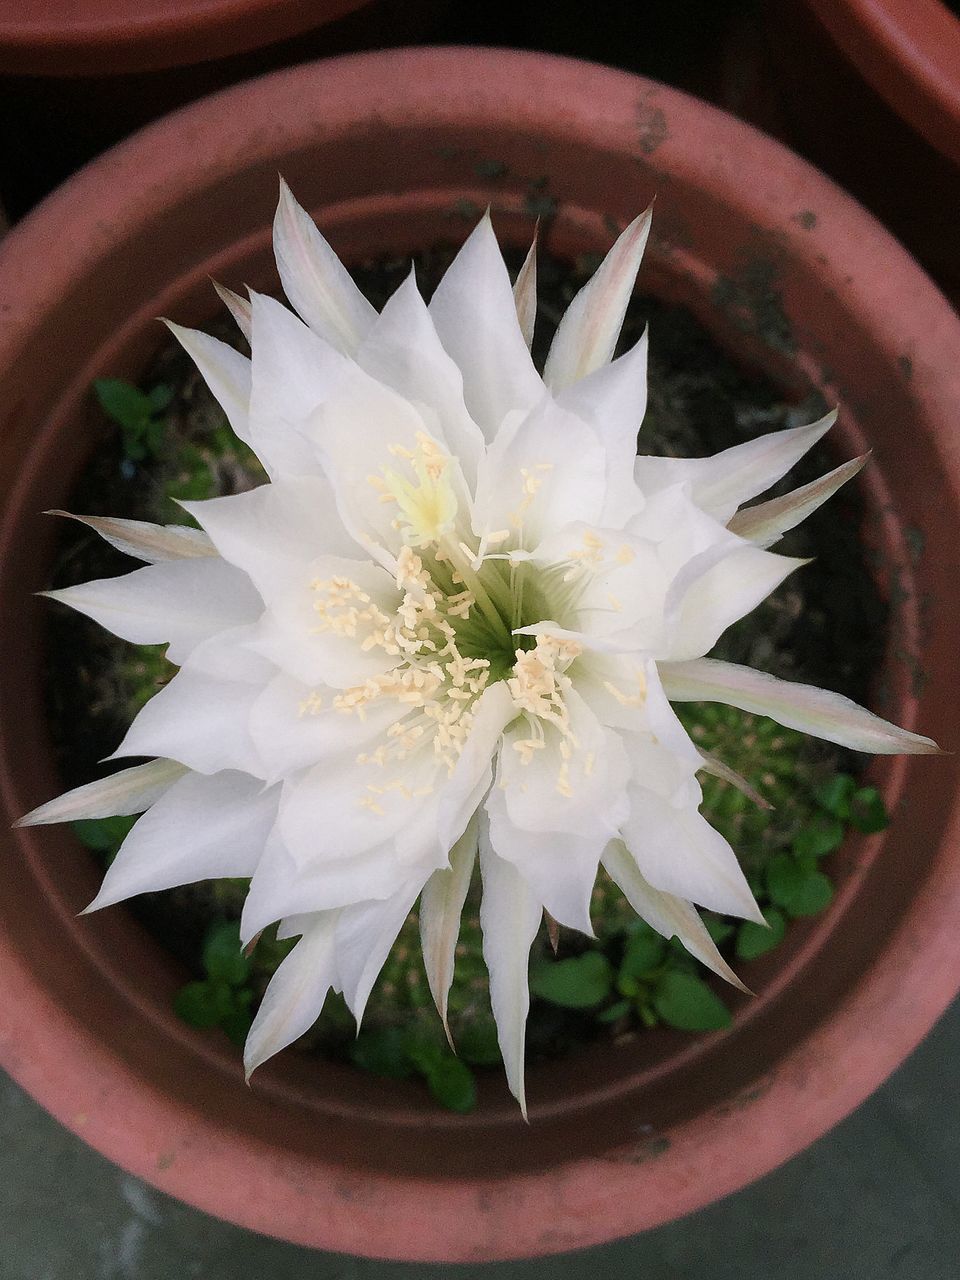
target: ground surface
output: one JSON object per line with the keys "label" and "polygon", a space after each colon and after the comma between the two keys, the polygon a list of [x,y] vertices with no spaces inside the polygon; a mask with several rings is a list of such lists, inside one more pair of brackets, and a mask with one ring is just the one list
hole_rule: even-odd
{"label": "ground surface", "polygon": [[960,1138],[956,1066],[960,1058],[960,1002],[891,1081],[848,1120],[809,1151],[753,1187],[682,1222],[616,1244],[550,1260],[463,1267],[379,1263],[308,1251],[236,1229],[185,1207],[113,1168],[54,1122],[8,1080],[0,1079],[0,1280],[260,1280],[583,1280],[771,1280],[955,1280],[960,1273]]}

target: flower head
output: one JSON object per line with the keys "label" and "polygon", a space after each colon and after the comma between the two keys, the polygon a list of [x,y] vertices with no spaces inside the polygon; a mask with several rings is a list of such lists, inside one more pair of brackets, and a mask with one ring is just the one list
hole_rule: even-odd
{"label": "flower head", "polygon": [[275,224],[276,262],[293,311],[258,293],[248,302],[221,291],[252,346],[251,360],[207,335],[173,326],[239,435],[261,458],[270,482],[246,494],[183,504],[203,530],[90,519],[107,539],[150,563],[126,576],[49,593],[133,642],[166,644],[180,672],[138,714],[116,755],[155,758],[36,809],[25,823],[141,812],[90,909],[210,876],[252,877],[241,926],[245,941],[276,921],[281,936],[301,938],[272,979],[245,1046],[248,1072],[302,1034],[318,1016],[329,988],[341,991],[358,1020],[394,939],[418,897],[426,974],[444,1022],[462,906],[477,859],[483,882],[481,917],[492,1002],[509,1084],[522,1106],[528,951],[544,915],[590,935],[589,898],[601,864],[644,920],[735,983],[693,906],[763,920],[732,849],[700,814],[699,772],[729,769],[700,755],[669,704],[688,699],[723,701],[863,751],[936,751],[934,743],[890,725],[839,696],[705,657],[722,634],[802,563],[768,549],[861,468],[862,458],[783,498],[743,507],[771,486],[829,429],[835,415],[697,460],[635,456],[646,395],[646,340],[613,359],[649,227],[648,214],[629,225],[561,321],[541,377],[529,356],[536,292],[533,251],[513,288],[486,216],[449,267],[428,307],[411,275],[377,315],[284,186]]}

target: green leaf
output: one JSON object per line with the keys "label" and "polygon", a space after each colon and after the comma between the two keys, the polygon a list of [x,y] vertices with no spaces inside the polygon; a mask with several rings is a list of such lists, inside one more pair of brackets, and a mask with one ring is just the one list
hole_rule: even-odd
{"label": "green leaf", "polygon": [[112,854],[116,852],[137,819],[138,815],[131,816],[116,816],[100,819],[77,820],[71,824],[73,831],[85,846],[99,853]]}
{"label": "green leaf", "polygon": [[557,961],[546,961],[536,966],[530,975],[530,989],[532,993],[555,1004],[568,1008],[588,1008],[602,1003],[612,992],[614,976],[612,968],[606,957],[599,951],[589,951],[579,956]]}
{"label": "green leaf", "polygon": [[197,1028],[208,1028],[218,1025],[230,1012],[232,1008],[229,989],[221,983],[195,981],[184,986],[178,993],[174,1001],[175,1012],[187,1024]]}
{"label": "green leaf", "polygon": [[850,774],[841,773],[832,776],[820,784],[815,790],[814,795],[817,803],[836,817],[846,821],[849,816],[851,799],[856,788],[856,781]]}
{"label": "green leaf", "polygon": [[833,886],[827,876],[814,869],[804,867],[788,854],[782,854],[771,860],[767,870],[767,884],[770,897],[778,906],[782,907],[792,916],[806,916],[816,914],[830,903],[833,896]]}
{"label": "green leaf", "polygon": [[597,1021],[604,1023],[608,1023],[615,1022],[629,1013],[632,1007],[629,1000],[625,999],[619,1001],[597,1014]]}
{"label": "green leaf", "polygon": [[666,947],[666,941],[651,929],[644,932],[635,932],[628,938],[619,970],[620,977],[638,978],[656,967],[662,962]]}
{"label": "green leaf", "polygon": [[485,1020],[472,1020],[456,1033],[456,1046],[460,1056],[468,1063],[479,1066],[489,1066],[498,1065],[501,1061],[501,1056],[495,1023],[491,1019]]}
{"label": "green leaf", "polygon": [[203,963],[210,978],[224,982],[231,986],[240,986],[247,980],[251,971],[251,962],[243,953],[239,933],[239,924],[234,921],[225,921],[213,925],[208,931],[203,948]]}
{"label": "green leaf", "polygon": [[798,857],[818,858],[834,850],[841,844],[844,834],[844,826],[838,818],[825,815],[816,815],[810,821],[794,838],[792,847]]}
{"label": "green leaf", "polygon": [[710,913],[703,913],[702,920],[713,942],[718,945],[726,940],[734,933],[736,926],[727,920]]}
{"label": "green leaf", "polygon": [[362,1031],[350,1047],[350,1056],[355,1065],[373,1074],[397,1079],[408,1078],[413,1072],[413,1067],[407,1052],[407,1038],[403,1030],[395,1026],[384,1027]]}
{"label": "green leaf", "polygon": [[94,381],[94,388],[98,401],[108,416],[125,428],[135,430],[140,430],[155,412],[150,398],[130,383],[117,379],[99,379]]}
{"label": "green leaf", "polygon": [[[242,1046],[245,1041],[253,1020],[252,1016],[246,1004],[238,1001],[220,1020],[221,1027],[231,1041],[236,1044]],[[238,993],[242,994],[253,994],[251,993]]]}
{"label": "green leaf", "polygon": [[825,909],[833,899],[834,891],[832,882],[824,873],[816,871],[806,877],[788,904],[789,913],[797,917],[812,916]]}
{"label": "green leaf", "polygon": [[682,1030],[693,1031],[714,1030],[730,1026],[731,1016],[728,1009],[709,987],[696,975],[681,972],[671,971],[664,974],[659,981],[653,999],[654,1008],[661,1019],[669,1025]]}
{"label": "green leaf", "polygon": [[470,1068],[458,1058],[448,1054],[440,1059],[426,1075],[427,1084],[434,1098],[444,1107],[455,1112],[464,1113],[472,1111],[476,1107],[477,1095],[476,1080]]}
{"label": "green leaf", "polygon": [[857,791],[852,798],[850,808],[850,823],[863,833],[875,833],[885,829],[889,824],[889,818],[880,792],[874,787],[866,787]]}
{"label": "green leaf", "polygon": [[162,413],[172,402],[174,395],[174,388],[166,384],[159,384],[150,389],[146,397],[150,405],[153,414]]}
{"label": "green leaf", "polygon": [[782,941],[786,930],[786,919],[783,913],[775,907],[770,907],[764,913],[767,927],[752,921],[746,921],[738,928],[735,946],[736,956],[743,960],[751,960],[772,950]]}

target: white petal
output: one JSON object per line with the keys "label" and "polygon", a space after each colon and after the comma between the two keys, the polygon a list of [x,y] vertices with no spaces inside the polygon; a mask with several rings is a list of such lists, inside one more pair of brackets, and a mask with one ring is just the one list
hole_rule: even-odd
{"label": "white petal", "polygon": [[679,482],[691,483],[693,500],[703,510],[725,524],[741,504],[770,488],[829,430],[836,420],[836,410],[815,423],[768,434],[709,457],[697,459],[684,459],[641,456],[637,459],[635,473],[637,482],[647,494]]}
{"label": "white petal", "polygon": [[284,959],[272,977],[247,1037],[244,1052],[244,1064],[247,1080],[257,1067],[305,1033],[319,1017],[329,989],[336,981],[334,941],[337,912],[327,912],[314,917],[293,949]]}
{"label": "white petal", "polygon": [[537,307],[537,237],[535,233],[533,241],[512,288],[519,326],[528,350],[532,347],[535,327]]}
{"label": "white petal", "polygon": [[692,904],[680,898],[657,890],[645,880],[635,862],[621,841],[614,841],[607,847],[602,860],[607,872],[624,894],[631,906],[649,925],[667,939],[676,936],[688,951],[710,969],[742,991],[748,991],[721,955]]}
{"label": "white petal", "polygon": [[488,439],[492,439],[509,411],[530,409],[544,394],[544,386],[534,367],[519,325],[509,277],[488,216],[486,214],[450,265],[435,292],[429,308],[443,346],[463,372],[464,396],[468,411]]}
{"label": "white petal", "polygon": [[725,839],[695,810],[675,808],[653,791],[635,787],[630,791],[631,815],[623,825],[623,840],[647,880],[657,889],[724,913],[736,915],[762,923],[763,919],[734,853]]}
{"label": "white petal", "polygon": [[254,447],[249,418],[251,391],[251,362],[248,358],[219,340],[199,331],[183,327],[165,319],[167,326],[193,360],[211,392],[222,408],[232,429],[239,439]]}
{"label": "white petal", "polygon": [[491,783],[493,759],[505,727],[517,717],[517,711],[504,681],[498,681],[485,689],[472,707],[472,719],[468,736],[455,765],[441,792],[438,814],[438,838],[443,849],[449,849],[460,837]]}
{"label": "white petal", "polygon": [[561,752],[562,735],[554,726],[543,724],[545,747],[532,750],[527,764],[519,743],[535,736],[527,718],[520,719],[506,731],[500,757],[496,788],[502,792],[511,821],[521,829],[540,833],[565,832],[603,841],[613,835],[628,812],[624,791],[631,769],[618,734],[602,727],[582,697],[572,688],[563,695],[569,717],[571,755],[565,760]]}
{"label": "white petal", "polygon": [[490,793],[485,806],[489,821],[490,839],[499,856],[516,867],[538,900],[557,922],[592,937],[593,929],[590,917],[590,904],[600,856],[609,839],[605,828],[601,827],[589,838],[559,829],[537,832],[520,829],[511,821],[502,790],[496,786]]}
{"label": "white petal", "polygon": [[855,750],[880,754],[939,754],[939,748],[932,740],[900,728],[880,718],[842,695],[804,684],[788,682],[744,666],[709,659],[661,664],[659,668],[665,691],[672,701],[715,701],[769,717],[781,724]]}
{"label": "white petal", "polygon": [[307,867],[292,857],[278,829],[274,827],[265,845],[263,855],[255,870],[243,908],[241,923],[241,939],[245,944],[274,922],[300,914],[347,907],[372,898],[384,899],[396,893],[409,880],[409,868],[398,865],[394,846],[387,842],[364,854],[348,858],[336,857],[336,845],[322,833],[317,834],[315,861]]}
{"label": "white petal", "polygon": [[218,679],[206,673],[193,671],[187,666],[176,674],[170,682],[149,700],[137,715],[112,758],[131,756],[161,756],[178,761],[199,773],[213,774],[225,769],[232,769],[263,778],[267,770],[251,738],[249,724],[251,709],[260,692],[259,686],[230,679]]}
{"label": "white petal", "polygon": [[748,614],[795,570],[809,561],[781,556],[745,544],[738,548],[714,548],[691,561],[675,581],[667,597],[666,612],[674,618],[674,628],[665,648],[656,655],[671,661],[699,658],[713,647],[728,626]]}
{"label": "white petal", "polygon": [[554,391],[559,391],[605,365],[612,359],[649,233],[652,209],[648,209],[631,222],[612,247],[590,281],[576,295],[563,317],[555,335],[545,364],[544,380]]}
{"label": "white petal", "polygon": [[312,219],[294,198],[287,185],[281,177],[280,196],[273,229],[274,250],[284,293],[306,323],[340,351],[353,356],[359,343],[376,318],[376,311],[363,295]]}
{"label": "white petal", "polygon": [[124,554],[150,563],[215,555],[216,550],[204,531],[181,525],[160,525],[147,522],[108,517],[84,516],[58,510],[45,513],[66,517],[90,527],[111,545]]}
{"label": "white petal", "polygon": [[273,480],[279,474],[307,475],[319,473],[312,418],[317,408],[330,397],[351,363],[277,301],[254,291],[251,295],[252,311],[252,381],[250,397],[250,442]]}
{"label": "white petal", "polygon": [[860,472],[868,460],[868,454],[845,463],[820,478],[785,495],[738,511],[728,523],[729,530],[761,547],[768,547],[778,540],[785,532],[799,524],[831,497],[841,487]]}
{"label": "white petal", "polygon": [[345,759],[349,761],[383,735],[400,715],[400,708],[386,699],[376,700],[362,717],[335,709],[333,702],[338,690],[313,687],[283,673],[274,676],[259,694],[250,712],[250,732],[263,760],[270,770],[270,780],[276,780],[319,764]]}
{"label": "white petal", "polygon": [[574,413],[595,430],[606,452],[608,492],[602,522],[613,527],[621,527],[637,507],[643,504],[643,496],[633,480],[633,466],[637,451],[637,438],[646,409],[647,383],[648,335],[646,329],[639,341],[623,355],[570,385],[557,398],[558,404]]}
{"label": "white petal", "polygon": [[330,626],[325,629],[316,605],[323,600],[322,588],[313,585],[327,582],[336,577],[348,578],[383,614],[392,617],[401,599],[393,580],[378,564],[334,556],[320,556],[306,567],[300,580],[273,598],[260,620],[251,647],[283,671],[310,686],[328,685],[342,690],[393,668],[397,660],[378,646],[363,651],[361,624],[356,635],[340,634]]}
{"label": "white petal", "polygon": [[483,938],[483,955],[489,974],[491,1002],[509,1088],[519,1104],[525,1120],[527,1116],[524,1082],[524,1058],[526,1023],[529,1007],[528,965],[530,948],[538,930],[542,915],[542,905],[514,865],[500,857],[491,845],[481,818],[480,835],[480,861],[483,885],[480,919]]}
{"label": "white petal", "polygon": [[355,556],[364,554],[356,542],[349,536],[338,518],[330,485],[324,476],[285,477],[240,494],[194,502],[181,502],[182,506],[199,521],[221,556],[247,573],[266,602],[307,574],[309,565],[320,555]]}
{"label": "white petal", "polygon": [[262,610],[261,600],[246,575],[216,556],[149,565],[120,577],[96,580],[44,593],[90,617],[120,637],[138,644],[169,643],[168,658],[181,665],[198,644],[218,631],[256,619]]}
{"label": "white petal", "polygon": [[423,877],[410,880],[389,899],[361,904],[343,910],[338,921],[336,935],[337,961],[344,998],[359,1026],[370,993],[387,957],[423,886]]}
{"label": "white petal", "polygon": [[476,820],[472,820],[450,852],[450,865],[436,870],[425,884],[421,898],[419,917],[422,952],[428,983],[448,1039],[452,1043],[447,1018],[447,1001],[454,974],[456,945],[459,936],[462,910],[469,889],[476,857],[478,840]]}
{"label": "white petal", "polygon": [[17,827],[22,827],[141,813],[157,801],[186,771],[184,766],[172,760],[158,759],[120,771],[103,778],[76,788],[36,808],[13,824]]}
{"label": "white petal", "polygon": [[100,909],[140,893],[161,890],[209,878],[252,876],[276,815],[277,791],[264,791],[261,782],[242,774],[227,772],[210,777],[189,773],[176,782],[135,824],[107,872],[101,890],[86,911]]}
{"label": "white petal", "polygon": [[252,339],[252,313],[250,301],[220,283],[213,281],[216,292],[231,314],[241,332],[248,342]]}
{"label": "white petal", "polygon": [[459,460],[471,489],[475,481],[477,464],[484,445],[483,435],[468,413],[464,402],[463,379],[460,370],[441,344],[432,318],[411,273],[389,300],[357,351],[356,361],[369,374],[418,406],[427,406],[435,416],[438,437]]}
{"label": "white petal", "polygon": [[577,417],[546,397],[526,416],[510,416],[480,462],[473,526],[477,535],[503,529],[518,529],[526,547],[535,546],[549,533],[578,520],[594,524],[600,519],[606,495],[606,455],[595,432]]}

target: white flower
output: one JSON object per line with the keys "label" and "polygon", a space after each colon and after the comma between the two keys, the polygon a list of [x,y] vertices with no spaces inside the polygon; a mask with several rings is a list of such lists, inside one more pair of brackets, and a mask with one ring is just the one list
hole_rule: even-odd
{"label": "white flower", "polygon": [[239,496],[183,504],[205,530],[88,519],[112,543],[151,563],[125,576],[48,593],[137,644],[166,642],[179,674],[140,711],[116,755],[157,757],[36,809],[24,823],[142,812],[89,909],[207,877],[253,877],[241,924],[245,941],[278,920],[282,937],[301,936],[271,982],[245,1046],[248,1072],[299,1036],[316,1020],[329,988],[341,991],[358,1020],[395,937],[418,897],[427,977],[444,1023],[462,903],[478,856],[483,885],[481,919],[492,1000],[509,1085],[522,1106],[528,951],[544,914],[589,935],[591,889],[601,863],[640,915],[731,982],[736,982],[691,904],[762,921],[732,849],[700,814],[699,772],[729,769],[701,757],[669,705],[683,699],[719,700],[862,751],[934,752],[934,743],[890,725],[839,696],[704,657],[727,627],[752,609],[801,563],[766,549],[860,469],[862,458],[784,498],[742,508],[780,478],[829,429],[834,415],[699,460],[634,456],[645,405],[646,341],[612,359],[649,226],[648,214],[631,223],[561,321],[541,378],[529,355],[537,288],[532,250],[514,290],[486,216],[459,252],[427,307],[411,274],[378,316],[285,187],[275,222],[276,256],[285,292],[300,316],[256,293],[250,303],[220,291],[252,344],[251,361],[205,334],[170,326],[196,362],[237,433],[262,459],[270,482]]}

